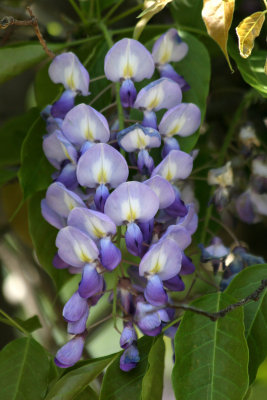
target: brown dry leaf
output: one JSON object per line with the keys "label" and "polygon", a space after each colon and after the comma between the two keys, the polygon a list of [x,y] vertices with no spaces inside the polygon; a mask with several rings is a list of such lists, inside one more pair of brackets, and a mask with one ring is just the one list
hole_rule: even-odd
{"label": "brown dry leaf", "polygon": [[202,17],[207,29],[209,36],[214,40],[215,40],[222,50],[230,67],[231,71],[233,71],[228,55],[227,48],[228,33],[232,23],[233,16],[235,4],[235,0],[204,0],[203,2]]}
{"label": "brown dry leaf", "polygon": [[144,9],[142,13],[137,17],[142,19],[136,24],[133,36],[134,39],[138,39],[147,23],[153,16],[159,12],[169,3],[173,1],[174,0],[145,0],[144,3]]}
{"label": "brown dry leaf", "polygon": [[265,19],[265,11],[259,12],[254,13],[240,22],[236,29],[237,34],[239,43],[239,49],[240,55],[244,58],[249,57],[251,53],[254,46],[254,42],[255,38],[259,36],[261,29]]}

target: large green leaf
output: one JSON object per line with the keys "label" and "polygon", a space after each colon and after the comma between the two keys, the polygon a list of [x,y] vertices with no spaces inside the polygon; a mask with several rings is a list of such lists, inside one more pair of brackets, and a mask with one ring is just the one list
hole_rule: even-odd
{"label": "large green leaf", "polygon": [[[140,356],[140,361],[136,368],[128,372],[121,371],[119,366],[121,353],[109,367],[106,372],[101,389],[100,400],[126,400],[141,400],[142,393],[147,396],[147,392],[143,384],[143,378],[145,377],[147,383],[151,385],[155,378],[153,374],[157,372],[156,367],[149,364],[148,358],[151,350],[153,352],[153,345],[156,344],[156,348],[150,358],[151,362],[157,358],[156,354],[161,348],[160,342],[157,347],[157,341],[163,339],[157,339],[150,337],[142,337],[138,342],[138,348]],[[161,364],[165,360],[161,358],[158,368],[159,373],[157,386],[160,390],[163,378],[162,373],[163,368]],[[150,399],[154,398],[152,395]],[[156,400],[159,398],[155,397]]]}
{"label": "large green leaf", "polygon": [[264,71],[264,67],[266,59],[266,51],[262,50],[254,50],[252,54],[249,58],[245,59],[240,56],[237,45],[230,40],[229,52],[230,56],[234,59],[241,74],[243,78],[247,83],[258,91],[263,97],[267,98],[267,76]]}
{"label": "large green leaf", "polygon": [[144,400],[162,400],[163,385],[164,365],[165,345],[163,340],[163,336],[158,336],[160,337],[156,338],[154,343],[152,346],[148,356],[148,368],[142,382],[142,390],[141,399]]}
{"label": "large green leaf", "polygon": [[[248,344],[250,357],[249,358],[249,375],[251,384],[254,380],[259,366],[263,361],[267,355],[267,289],[265,289],[258,301],[249,303],[244,306],[245,333]],[[267,279],[267,264],[249,267],[240,272],[233,280],[225,292],[239,300],[249,295],[259,287],[263,279]]]}
{"label": "large green leaf", "polygon": [[[192,35],[186,32],[179,31],[179,34],[188,45],[189,49],[188,53],[184,59],[174,65],[177,72],[184,77],[189,84],[191,89],[183,93],[183,102],[187,103],[191,102],[197,105],[201,109],[202,122],[205,117],[207,97],[208,96],[211,71],[210,58],[206,47],[197,39]],[[189,152],[194,148],[199,136],[199,130],[191,136],[184,138],[179,138],[179,142],[183,150]]]}
{"label": "large green leaf", "polygon": [[10,181],[16,178],[18,172],[16,168],[6,168],[2,167],[4,168],[0,168],[0,187],[1,187]]}
{"label": "large green leaf", "polygon": [[201,12],[203,5],[203,0],[176,0],[171,3],[171,12],[173,17],[177,23],[179,28],[182,29],[184,28],[196,33],[206,33],[206,28],[203,21],[201,17]]}
{"label": "large green leaf", "polygon": [[1,400],[36,400],[43,399],[47,388],[49,367],[49,360],[46,352],[32,337],[24,337],[10,342],[0,353],[0,396]]}
{"label": "large green leaf", "polygon": [[[0,50],[1,67],[0,72],[0,84],[5,81],[21,73],[27,69],[35,65],[44,59],[48,57],[39,42],[34,43],[32,42],[21,43],[2,47]],[[53,51],[65,48],[65,44],[48,44],[49,48]]]}
{"label": "large green leaf", "polygon": [[[177,332],[175,339],[175,354],[176,360],[172,377],[174,390],[177,399],[189,400],[197,400],[201,399],[210,400],[242,400],[248,388],[248,351],[244,333],[243,308],[239,308],[214,322],[204,316],[187,311],[184,316]],[[191,303],[196,307],[211,312],[216,312],[224,308],[235,301],[235,299],[224,294],[220,293],[216,293],[204,296]]]}
{"label": "large green leaf", "polygon": [[78,395],[83,392],[90,382],[96,378],[108,365],[114,358],[114,354],[109,356],[94,360],[90,360],[87,364],[81,367],[75,369],[63,375],[53,386],[50,390],[45,399],[46,400],[71,400],[80,398]]}
{"label": "large green leaf", "polygon": [[87,386],[82,392],[77,394],[72,400],[98,400],[99,398],[98,394],[89,386]]}
{"label": "large green leaf", "polygon": [[51,277],[55,284],[58,289],[63,285],[70,276],[66,270],[59,270],[53,267],[52,262],[54,256],[57,250],[55,245],[55,241],[57,233],[57,230],[45,221],[41,214],[41,201],[45,196],[45,192],[38,192],[29,200],[28,207],[29,230],[36,252],[36,254],[40,264]]}
{"label": "large green leaf", "polygon": [[49,163],[44,154],[42,146],[42,138],[45,133],[45,123],[39,115],[33,122],[22,145],[21,158],[21,167],[19,173],[19,178],[23,191],[24,199],[26,199],[36,192],[47,188],[50,183],[52,182],[51,175],[54,169]]}
{"label": "large green leaf", "polygon": [[18,164],[20,161],[20,157],[21,147],[24,139],[33,122],[39,115],[39,111],[35,108],[23,114],[15,117],[7,121],[1,126],[0,131],[0,166]]}

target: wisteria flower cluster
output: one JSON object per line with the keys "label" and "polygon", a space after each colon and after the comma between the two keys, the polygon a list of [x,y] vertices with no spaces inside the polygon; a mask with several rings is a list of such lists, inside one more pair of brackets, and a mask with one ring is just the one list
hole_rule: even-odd
{"label": "wisteria flower cluster", "polygon": [[[139,41],[125,38],[116,43],[106,54],[104,69],[108,80],[120,83],[120,99],[126,118],[132,109],[143,111],[143,121],[119,130],[114,136],[104,115],[85,103],[75,105],[76,95],[89,96],[89,74],[74,54],[70,52],[56,56],[50,65],[49,74],[52,82],[63,84],[65,90],[58,101],[44,109],[43,116],[46,121],[47,133],[43,141],[43,149],[47,158],[56,169],[53,179],[41,204],[43,217],[59,230],[56,240],[57,251],[53,263],[56,268],[68,268],[70,273],[81,274],[80,285],[64,307],[63,316],[68,324],[67,331],[74,337],[56,353],[55,363],[62,368],[74,365],[81,357],[87,332],[86,325],[90,310],[104,294],[106,288],[105,275],[120,267],[120,276],[115,294],[125,324],[121,333],[120,346],[124,351],[120,360],[121,370],[128,371],[135,367],[139,360],[136,327],[145,335],[155,336],[174,318],[173,310],[168,306],[171,302],[171,291],[181,291],[185,288],[182,276],[194,272],[194,266],[191,260],[184,252],[191,242],[191,235],[196,231],[198,220],[194,202],[185,204],[181,195],[180,183],[187,179],[193,168],[193,156],[181,150],[177,138],[191,135],[199,128],[201,117],[200,110],[196,105],[182,102],[182,91],[189,87],[185,80],[176,73],[170,63],[186,56],[188,47],[178,35],[176,30],[171,29],[157,40],[151,54]],[[144,87],[137,93],[135,83],[152,77],[156,66],[161,76]],[[161,160],[156,166],[150,149],[161,148]],[[167,110],[158,124],[156,112],[162,109]]]}

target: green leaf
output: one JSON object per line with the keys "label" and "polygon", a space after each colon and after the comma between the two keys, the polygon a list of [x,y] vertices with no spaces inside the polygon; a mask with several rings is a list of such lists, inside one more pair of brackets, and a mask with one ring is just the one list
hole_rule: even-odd
{"label": "green leaf", "polygon": [[[1,67],[0,72],[0,84],[15,76],[32,67],[44,59],[48,57],[39,42],[34,43],[32,42],[21,43],[2,47],[0,50]],[[62,49],[67,45],[63,44],[48,44],[49,49],[53,51]]]}
{"label": "green leaf", "polygon": [[93,360],[91,360],[85,365],[68,372],[53,385],[46,397],[45,400],[72,400],[86,388],[92,380],[93,380],[103,371],[114,358],[114,354],[109,356]]}
{"label": "green leaf", "polygon": [[98,400],[99,398],[98,394],[89,386],[87,386],[84,390],[72,399],[73,400]]}
{"label": "green leaf", "polygon": [[20,161],[20,157],[21,147],[24,139],[34,120],[38,117],[39,111],[35,108],[34,108],[23,114],[10,119],[3,124],[0,129],[0,166],[18,164]]}
{"label": "green leaf", "polygon": [[10,317],[10,316],[0,309],[0,314],[2,314],[0,317],[0,322],[13,327],[20,330],[21,332],[25,333],[25,331],[29,333],[30,333],[42,327],[42,326],[39,319],[37,315],[34,316],[26,320],[22,320],[19,318]]}
{"label": "green leaf", "polygon": [[48,105],[55,101],[55,99],[60,93],[61,89],[59,85],[55,85],[51,80],[48,74],[48,69],[50,65],[50,63],[46,63],[37,73],[35,77],[34,86],[35,99],[39,108],[42,109]]}
{"label": "green leaf", "polygon": [[52,262],[53,258],[56,253],[57,249],[55,245],[55,241],[58,231],[53,227],[47,223],[44,219],[41,214],[41,201],[45,196],[45,192],[38,192],[29,200],[28,205],[28,210],[29,230],[33,243],[36,253],[38,259],[40,264],[53,280],[57,288],[60,289],[63,285],[70,277],[68,271],[64,270],[59,270],[52,266]]}
{"label": "green leaf", "polygon": [[152,346],[148,356],[148,368],[146,373],[143,379],[142,386],[142,392],[141,399],[144,400],[162,400],[163,386],[164,365],[165,345],[163,340],[163,336],[158,336],[155,340],[154,344]]}
{"label": "green leaf", "polygon": [[[191,102],[197,105],[201,109],[202,123],[205,117],[207,97],[209,92],[209,88],[211,72],[210,58],[206,47],[197,39],[192,35],[186,32],[179,31],[179,34],[189,47],[189,51],[185,58],[178,63],[175,63],[174,66],[177,72],[184,77],[189,84],[191,89],[183,93],[183,102]],[[191,136],[184,138],[179,138],[179,143],[184,151],[189,152],[194,148],[199,136],[199,130]]]}
{"label": "green leaf", "polygon": [[[243,312],[243,308],[238,308],[214,322],[204,316],[188,311],[185,313],[176,335],[175,340],[175,354],[176,360],[172,376],[173,386],[177,399],[189,400],[197,400],[201,399],[210,400],[242,400],[248,388],[248,351],[244,333]],[[216,293],[204,296],[191,303],[196,307],[211,312],[216,312],[235,302],[235,299],[224,294],[220,293]]]}
{"label": "green leaf", "polygon": [[148,356],[153,344],[155,340],[155,338],[143,336],[138,342],[138,348],[140,356],[140,361],[136,368],[128,372],[120,371],[120,359],[121,353],[109,367],[105,373],[101,389],[100,400],[125,400],[126,397],[129,400],[141,400],[142,389],[142,381],[148,370]]}
{"label": "green leaf", "polygon": [[10,342],[0,353],[0,376],[1,400],[38,400],[44,397],[46,390],[48,381],[49,361],[46,351],[31,337],[24,337]]}
{"label": "green leaf", "polygon": [[241,74],[243,78],[248,84],[254,88],[265,98],[267,97],[267,76],[265,73],[264,69],[266,58],[266,51],[262,50],[254,50],[252,55],[249,58],[245,59],[240,56],[237,46],[231,40],[229,48],[229,52],[230,56],[234,59]]}
{"label": "green leaf", "polygon": [[42,146],[42,138],[46,131],[45,128],[45,123],[39,115],[32,124],[22,145],[21,158],[21,167],[19,173],[19,178],[23,191],[24,199],[26,199],[36,192],[47,188],[50,183],[52,182],[51,175],[54,170],[52,166],[49,163],[44,154]]}
{"label": "green leaf", "polygon": [[174,19],[177,22],[179,29],[183,29],[191,31],[197,33],[201,33],[206,34],[206,28],[203,21],[201,17],[201,13],[203,5],[203,0],[176,0],[171,3],[171,12]]}
{"label": "green leaf", "polygon": [[[250,384],[254,381],[259,366],[263,361],[267,355],[267,289],[265,289],[258,301],[253,301],[245,305],[244,308],[245,334],[247,339],[249,350],[249,370]],[[267,264],[248,267],[239,273],[230,284],[226,291],[226,293],[234,297],[239,300],[249,295],[259,287],[263,279],[267,279]]]}

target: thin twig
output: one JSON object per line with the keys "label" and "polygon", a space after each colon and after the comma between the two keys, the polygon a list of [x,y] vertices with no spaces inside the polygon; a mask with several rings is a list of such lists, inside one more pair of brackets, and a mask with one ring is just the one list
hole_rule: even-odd
{"label": "thin twig", "polygon": [[239,307],[243,306],[251,301],[258,301],[263,291],[267,286],[267,279],[261,281],[261,285],[251,294],[246,297],[235,303],[231,304],[225,308],[219,311],[214,313],[208,312],[204,310],[196,308],[196,307],[185,304],[174,305],[172,304],[168,304],[167,307],[179,309],[182,309],[186,311],[191,311],[198,314],[205,316],[209,318],[213,321],[215,321],[223,317],[230,312]]}
{"label": "thin twig", "polygon": [[221,226],[229,235],[234,241],[238,246],[240,243],[238,239],[235,235],[223,222],[211,215],[210,219],[212,220]]}
{"label": "thin twig", "polygon": [[88,327],[87,330],[90,330],[101,324],[109,319],[111,319],[113,316],[113,314],[109,314],[109,315],[100,320],[93,324]]}
{"label": "thin twig", "polygon": [[90,83],[94,82],[98,80],[106,78],[106,76],[105,75],[101,75],[101,76],[96,77],[92,79],[90,79]]}
{"label": "thin twig", "polygon": [[55,57],[55,53],[54,53],[48,48],[45,40],[39,28],[38,21],[36,17],[33,13],[30,7],[25,7],[28,12],[31,18],[28,20],[17,20],[13,17],[11,16],[7,16],[1,19],[0,22],[0,27],[1,29],[5,29],[10,26],[32,26],[38,39],[44,50],[49,57],[53,59]]}
{"label": "thin twig", "polygon": [[112,108],[118,104],[115,102],[113,103],[112,103],[109,105],[100,110],[100,113],[102,113],[106,111],[111,108]]}
{"label": "thin twig", "polygon": [[103,89],[103,90],[99,92],[89,104],[90,106],[97,100],[108,90],[112,87],[113,84],[112,83],[108,85]]}

